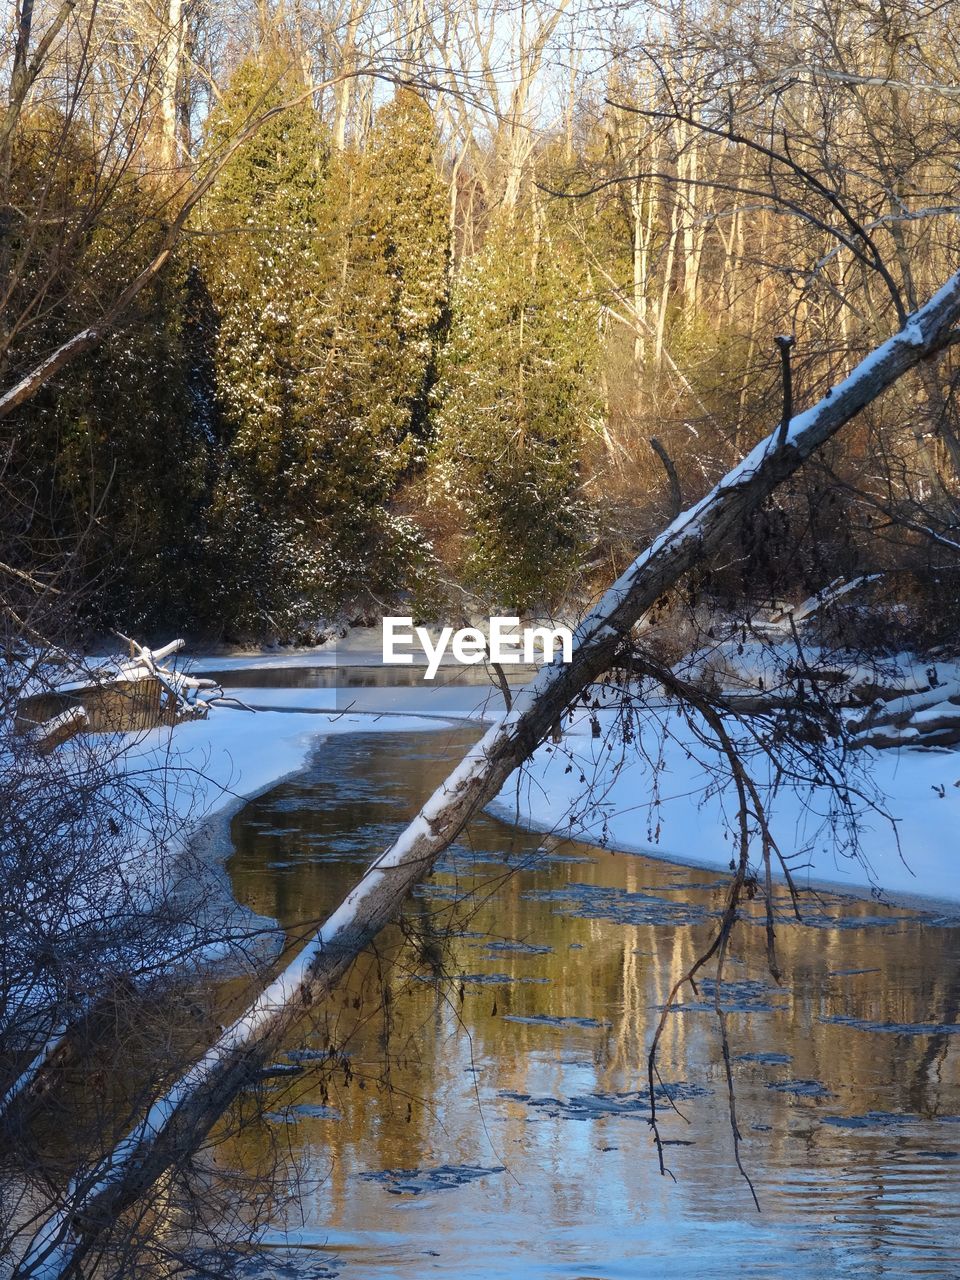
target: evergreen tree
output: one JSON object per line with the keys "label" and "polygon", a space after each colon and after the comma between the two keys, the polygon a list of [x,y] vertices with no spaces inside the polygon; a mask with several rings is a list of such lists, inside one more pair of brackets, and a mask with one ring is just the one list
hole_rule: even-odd
{"label": "evergreen tree", "polygon": [[420,97],[403,90],[379,112],[364,150],[341,157],[329,178],[340,194],[336,242],[337,267],[326,309],[331,319],[326,358],[315,374],[317,411],[309,435],[300,491],[336,551],[340,577],[335,586],[341,598],[358,594],[366,583],[377,595],[396,593],[426,553],[414,525],[393,510],[397,487],[424,456],[430,390],[435,379],[436,353],[445,329],[447,301],[448,242],[446,189],[435,162],[436,133],[430,109]]}
{"label": "evergreen tree", "polygon": [[548,244],[514,222],[494,229],[482,251],[464,267],[454,292],[454,316],[438,388],[438,434],[429,483],[430,500],[453,521],[464,520],[457,566],[469,582],[499,606],[519,611],[556,602],[576,569],[577,552],[587,532],[588,512],[580,490],[580,464],[587,442],[598,424],[596,320],[574,257],[557,239]]}
{"label": "evergreen tree", "polygon": [[[5,460],[5,486],[12,498],[3,523],[6,554],[29,565],[70,563],[78,581],[88,585],[86,625],[136,630],[187,621],[190,609],[183,592],[183,567],[189,563],[203,487],[205,443],[189,405],[186,309],[188,293],[186,273],[174,262],[140,295],[126,325],[84,360],[74,364],[15,415],[11,449]],[[8,314],[29,315],[28,299],[39,294],[47,299],[7,353],[8,368],[30,367],[83,325],[101,317],[104,298],[115,297],[156,249],[159,232],[151,213],[158,195],[145,180],[124,173],[98,188],[99,163],[80,125],[70,126],[47,110],[24,120],[13,155],[11,186],[23,222],[13,226],[3,248],[14,264]],[[33,207],[46,211],[26,234]]]}
{"label": "evergreen tree", "polygon": [[[398,589],[414,555],[411,525],[390,513],[395,489],[417,455],[445,304],[447,254],[444,188],[433,162],[434,130],[430,111],[420,99],[403,94],[381,111],[365,152],[330,155],[322,123],[308,102],[277,115],[231,163],[205,213],[209,241],[204,270],[217,318],[215,377],[221,466],[209,518],[209,559],[220,587],[218,613],[233,630],[295,632],[301,620],[337,609],[369,587],[378,592]],[[229,137],[251,113],[298,94],[278,56],[245,64],[235,78],[211,132],[214,145]]]}
{"label": "evergreen tree", "polygon": [[[210,302],[208,322],[213,356],[212,402],[208,414],[216,446],[216,462],[206,529],[207,584],[212,614],[206,621],[231,633],[285,630],[316,585],[309,545],[290,501],[292,478],[301,463],[312,406],[303,393],[311,346],[322,325],[317,299],[326,272],[325,141],[321,123],[309,101],[274,115],[231,159],[202,211],[200,267]],[[240,65],[211,122],[208,141],[211,151],[226,146],[251,118],[303,93],[282,54],[276,50]]]}

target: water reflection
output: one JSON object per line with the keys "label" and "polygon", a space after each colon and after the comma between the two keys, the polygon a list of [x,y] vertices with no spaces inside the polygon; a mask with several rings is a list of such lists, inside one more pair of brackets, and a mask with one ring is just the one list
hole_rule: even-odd
{"label": "water reflection", "polygon": [[[426,663],[417,663],[401,666],[387,666],[372,662],[366,665],[345,662],[326,666],[280,667],[239,667],[220,670],[204,670],[202,674],[226,687],[238,688],[327,689],[418,687],[428,692],[431,687],[455,687],[492,685],[496,681],[491,669],[486,663],[467,665],[449,663],[441,665],[432,682],[425,683]],[[513,686],[527,684],[538,670],[536,666],[517,664],[502,668],[506,681]]]}
{"label": "water reflection", "polygon": [[[766,973],[761,915],[736,931],[726,993],[744,1155],[764,1207],[759,1217],[734,1166],[709,982],[672,1014],[663,1043],[663,1132],[674,1180],[659,1177],[646,1118],[645,1049],[674,976],[703,947],[724,897],[724,881],[683,867],[530,836],[483,816],[410,901],[404,925],[390,930],[356,966],[348,982],[277,1065],[306,1067],[302,1075],[279,1074],[264,1085],[269,1116],[225,1143],[219,1161],[240,1170],[256,1167],[269,1147],[281,1147],[301,1169],[300,1195],[274,1209],[268,1243],[297,1244],[304,1276],[318,1262],[345,1277],[576,1277],[595,1280],[631,1276],[900,1276],[956,1274],[960,1203],[960,1087],[955,1023],[960,982],[960,930],[903,912],[824,894],[810,907],[818,928],[777,925],[786,985],[778,989]],[[308,772],[248,805],[234,820],[231,874],[238,898],[295,931],[324,916],[475,735],[473,731],[335,738],[319,748]]]}

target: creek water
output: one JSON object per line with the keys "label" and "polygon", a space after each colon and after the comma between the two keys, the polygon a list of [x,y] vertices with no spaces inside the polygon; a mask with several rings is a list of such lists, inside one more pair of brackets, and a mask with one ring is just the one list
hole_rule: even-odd
{"label": "creek water", "polygon": [[[275,1157],[290,1175],[289,1195],[269,1203],[262,1253],[243,1262],[250,1274],[410,1280],[419,1276],[596,1280],[641,1276],[960,1276],[960,929],[955,922],[825,894],[805,902],[806,924],[791,922],[785,895],[778,898],[782,987],[766,971],[760,904],[735,930],[724,993],[743,1163],[756,1188],[760,1213],[735,1165],[721,1044],[709,980],[669,1015],[656,1088],[668,1174],[661,1176],[648,1120],[646,1053],[659,1010],[675,977],[710,938],[727,884],[724,876],[535,835],[482,815],[409,901],[403,927],[393,927],[362,957],[335,998],[298,1031],[262,1088],[264,1117],[221,1143],[217,1163],[224,1172],[249,1173]],[[476,727],[338,737],[319,744],[303,773],[247,804],[233,819],[229,872],[238,900],[282,923],[291,939],[325,916],[476,736]]]}

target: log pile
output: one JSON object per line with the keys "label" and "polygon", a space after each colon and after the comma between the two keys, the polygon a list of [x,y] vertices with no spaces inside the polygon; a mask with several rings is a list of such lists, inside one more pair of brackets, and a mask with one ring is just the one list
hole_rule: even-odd
{"label": "log pile", "polygon": [[16,710],[16,731],[31,734],[42,752],[49,752],[79,732],[101,733],[138,731],[206,718],[210,705],[233,701],[225,698],[217,681],[190,676],[167,664],[166,660],[183,649],[185,642],[180,638],[155,651],[127,637],[118,636],[128,646],[128,655],[90,666],[72,661],[64,666],[57,679],[41,689],[19,697]]}
{"label": "log pile", "polygon": [[960,744],[960,678],[940,682],[935,669],[931,669],[925,685],[892,697],[879,696],[861,715],[853,714],[848,718],[846,726],[851,746],[877,748],[900,747],[949,748]]}

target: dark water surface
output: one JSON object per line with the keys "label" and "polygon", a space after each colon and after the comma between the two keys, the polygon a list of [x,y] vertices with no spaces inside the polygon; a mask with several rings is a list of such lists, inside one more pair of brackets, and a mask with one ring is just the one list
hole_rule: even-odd
{"label": "dark water surface", "polygon": [[[813,928],[784,921],[777,930],[785,981],[779,989],[766,973],[759,915],[736,931],[725,992],[744,1160],[761,1200],[760,1215],[735,1167],[712,985],[684,991],[682,1010],[671,1014],[661,1056],[663,1134],[671,1177],[660,1176],[648,1121],[645,1056],[659,1009],[675,976],[706,942],[725,893],[723,876],[526,834],[483,816],[410,901],[404,929],[391,929],[357,965],[346,985],[277,1062],[303,1075],[279,1074],[263,1086],[267,1116],[220,1148],[221,1165],[252,1171],[270,1151],[299,1169],[298,1193],[270,1210],[266,1274],[374,1279],[421,1277],[602,1280],[624,1277],[960,1276],[960,929],[950,923],[828,894],[808,903]],[[335,737],[318,746],[308,771],[249,804],[233,819],[235,854],[228,867],[238,899],[293,931],[327,914],[477,734],[474,729]]]}
{"label": "dark water surface", "polygon": [[[230,688],[283,688],[330,689],[424,687],[427,668],[423,662],[388,666],[376,661],[361,664],[345,661],[322,666],[239,667],[235,669],[204,669],[202,675]],[[485,662],[468,665],[447,663],[440,666],[430,683],[447,687],[470,686],[492,686],[491,670]],[[517,664],[501,668],[509,684],[526,684],[538,670],[536,666]]]}

